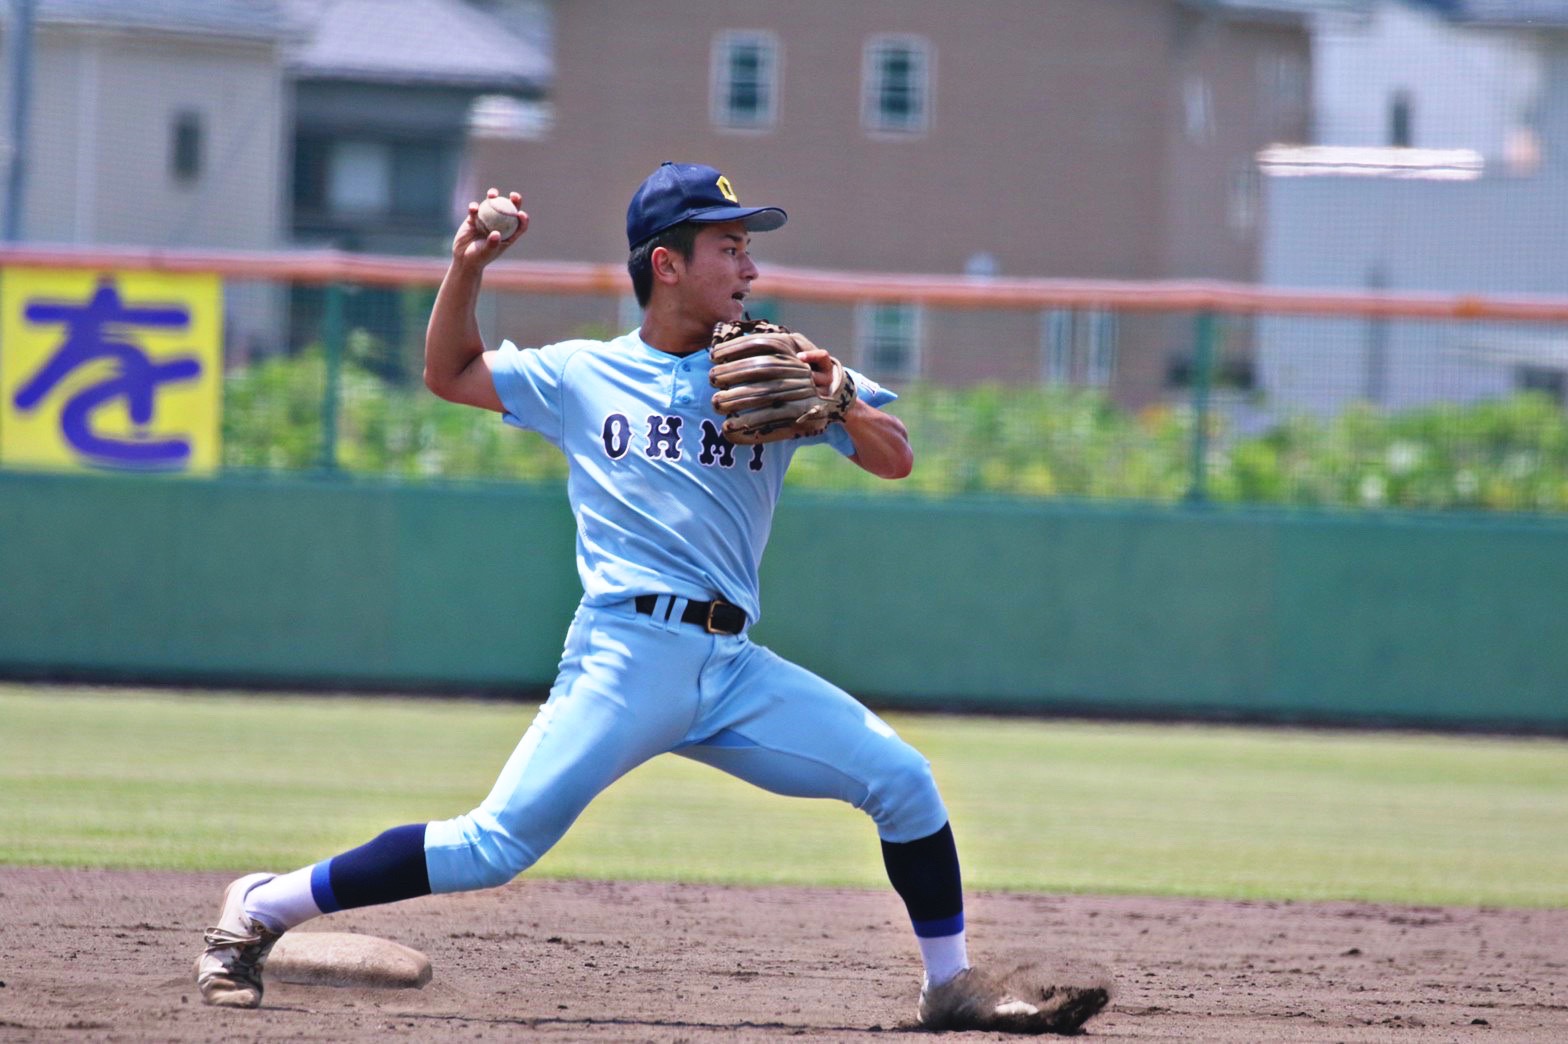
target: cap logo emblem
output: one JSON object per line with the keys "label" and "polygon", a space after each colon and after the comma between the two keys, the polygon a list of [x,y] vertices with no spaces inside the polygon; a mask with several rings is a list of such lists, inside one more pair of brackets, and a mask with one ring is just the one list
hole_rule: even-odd
{"label": "cap logo emblem", "polygon": [[727,177],[720,175],[715,184],[719,191],[731,203],[738,204],[739,200]]}

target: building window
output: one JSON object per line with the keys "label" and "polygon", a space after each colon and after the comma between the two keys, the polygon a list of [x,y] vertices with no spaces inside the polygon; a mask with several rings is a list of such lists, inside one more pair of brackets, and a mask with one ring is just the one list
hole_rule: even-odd
{"label": "building window", "polygon": [[1065,385],[1072,381],[1073,327],[1073,312],[1061,310],[1051,310],[1046,313],[1043,375],[1046,383],[1054,385]]}
{"label": "building window", "polygon": [[1257,355],[1258,321],[1256,316],[1233,315],[1216,319],[1213,352],[1202,358],[1194,346],[1181,347],[1170,352],[1166,358],[1165,385],[1174,389],[1190,389],[1202,384],[1212,389],[1235,393],[1251,393],[1259,384],[1255,361]]}
{"label": "building window", "polygon": [[1261,205],[1262,177],[1255,164],[1249,162],[1237,166],[1232,172],[1227,194],[1226,206],[1227,224],[1232,231],[1242,236],[1252,233],[1257,225]]}
{"label": "building window", "polygon": [[1115,313],[1103,310],[1049,310],[1044,314],[1042,326],[1042,376],[1047,384],[1062,385],[1079,383],[1098,388],[1109,387],[1115,370],[1118,334]]}
{"label": "building window", "polygon": [[1207,80],[1201,76],[1194,74],[1186,77],[1183,84],[1183,104],[1185,133],[1190,142],[1208,142],[1214,138],[1215,132],[1214,108],[1212,90]]}
{"label": "building window", "polygon": [[1310,112],[1310,77],[1305,60],[1297,54],[1275,52],[1260,57],[1258,68],[1259,86],[1269,135],[1274,141],[1293,140],[1303,131]]}
{"label": "building window", "polygon": [[1087,344],[1086,351],[1086,381],[1091,387],[1102,388],[1109,386],[1115,369],[1117,350],[1117,326],[1115,313],[1097,310],[1082,314],[1086,329]]}
{"label": "building window", "polygon": [[329,211],[335,214],[384,214],[390,210],[393,196],[393,174],[391,149],[388,143],[350,140],[337,142],[332,149],[328,168],[327,201]]}
{"label": "building window", "polygon": [[[380,140],[308,134],[297,138],[294,151],[293,197],[295,230],[342,232],[350,228],[368,229],[373,221],[390,231],[419,233],[449,230],[454,208],[454,188],[459,182],[460,155],[455,149],[422,140]],[[466,204],[469,197],[465,190],[458,204]]]}
{"label": "building window", "polygon": [[918,306],[910,303],[877,303],[862,306],[859,313],[857,357],[866,373],[877,381],[916,377],[919,372],[920,315]]}
{"label": "building window", "polygon": [[176,181],[187,182],[196,180],[201,175],[203,156],[203,128],[200,114],[193,111],[183,111],[175,116],[171,132],[171,173]]}
{"label": "building window", "polygon": [[421,221],[445,221],[452,208],[452,194],[457,175],[457,154],[438,145],[415,142],[399,142],[392,145],[391,198],[391,212],[400,217]]}
{"label": "building window", "polygon": [[724,31],[715,35],[712,52],[710,113],[714,125],[722,128],[755,130],[773,127],[777,115],[778,45],[772,34],[758,31]]}
{"label": "building window", "polygon": [[863,125],[871,132],[897,134],[922,134],[928,130],[930,122],[930,100],[933,60],[931,45],[924,38],[901,35],[879,35],[868,39],[864,54],[862,116]]}
{"label": "building window", "polygon": [[1413,147],[1413,101],[1409,91],[1401,89],[1395,92],[1390,100],[1389,113],[1389,132],[1388,145],[1396,147]]}

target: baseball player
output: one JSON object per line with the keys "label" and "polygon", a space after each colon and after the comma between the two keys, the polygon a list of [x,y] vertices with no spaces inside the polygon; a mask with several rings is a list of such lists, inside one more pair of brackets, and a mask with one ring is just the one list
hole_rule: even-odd
{"label": "baseball player", "polygon": [[[756,370],[761,388],[739,398],[792,403],[803,419],[750,426],[744,403],[715,406],[714,330],[741,321],[758,272],[749,252],[751,234],[784,226],[787,214],[776,206],[742,206],[731,182],[710,166],[665,163],[638,187],[627,210],[628,269],[645,317],[640,328],[608,341],[574,340],[523,351],[509,342],[487,351],[474,316],[484,268],[525,234],[528,215],[509,238],[477,228],[475,203],[455,235],[451,263],[434,303],[427,331],[425,382],[442,399],[495,411],[509,424],[538,433],[561,449],[569,462],[568,494],[577,523],[577,562],[585,594],[567,632],[559,673],[548,697],[480,806],[453,819],[395,827],[353,850],[286,874],[252,873],[229,884],[198,964],[197,979],[205,1003],[241,1008],[260,1005],[265,957],[281,933],[321,914],[430,894],[500,886],[539,860],[602,789],[642,762],[668,751],[707,764],[776,793],[843,800],[866,812],[877,826],[889,882],[906,905],[925,970],[918,1015],[927,1028],[1073,1033],[1108,1001],[1104,984],[1074,986],[992,974],[969,966],[959,864],[948,816],[926,759],[847,693],[748,638],[759,615],[758,568],[785,473],[796,451],[823,442],[876,476],[896,480],[911,472],[913,454],[903,424],[881,408],[896,397],[803,338]],[[505,542],[475,540],[474,554],[515,553]],[[782,392],[781,368],[805,375]]]}

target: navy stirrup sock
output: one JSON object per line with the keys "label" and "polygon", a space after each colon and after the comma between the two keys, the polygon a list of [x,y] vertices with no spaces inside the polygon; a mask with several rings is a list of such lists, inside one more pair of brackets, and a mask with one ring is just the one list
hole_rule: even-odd
{"label": "navy stirrup sock", "polygon": [[893,888],[906,904],[916,935],[922,938],[951,936],[963,932],[964,926],[961,876],[955,841],[949,823],[935,833],[908,843],[881,842],[884,863]]}
{"label": "navy stirrup sock", "polygon": [[323,913],[386,903],[431,894],[424,850],[425,824],[411,824],[390,829],[363,845],[315,865],[311,875],[311,895]]}

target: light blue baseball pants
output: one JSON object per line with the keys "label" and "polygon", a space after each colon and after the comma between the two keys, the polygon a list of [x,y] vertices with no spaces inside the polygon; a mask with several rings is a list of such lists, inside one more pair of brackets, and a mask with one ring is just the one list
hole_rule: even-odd
{"label": "light blue baseball pants", "polygon": [[743,636],[711,635],[700,627],[678,622],[686,600],[665,596],[651,616],[636,613],[630,602],[602,608],[579,607],[568,633],[559,673],[548,699],[510,757],[486,800],[469,814],[427,824],[424,845],[430,886],[437,894],[501,885],[532,865],[557,842],[594,797],[622,775],[659,753],[673,752],[717,768],[767,790],[784,795],[840,799],[870,814],[883,841],[902,843],[926,837],[943,828],[948,816],[925,758],[851,695]]}

